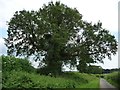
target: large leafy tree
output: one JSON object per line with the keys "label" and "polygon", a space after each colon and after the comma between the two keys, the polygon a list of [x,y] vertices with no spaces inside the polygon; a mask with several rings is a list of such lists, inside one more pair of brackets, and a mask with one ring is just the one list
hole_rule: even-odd
{"label": "large leafy tree", "polygon": [[[47,71],[51,72],[56,73],[61,71],[61,68],[63,64],[70,64],[70,66],[76,67],[76,65],[80,68],[84,68],[82,64],[86,65],[88,63],[103,62],[103,60],[107,55],[110,60],[111,58],[111,54],[116,54],[117,48],[117,43],[114,36],[109,33],[109,31],[102,28],[102,24],[100,21],[96,24],[93,24],[82,20],[82,16],[78,11],[77,9],[73,9],[66,6],[66,5],[59,3],[61,2],[57,2],[55,3],[51,2],[47,5],[45,5],[37,11],[28,11],[24,10],[15,12],[14,16],[13,16],[8,24],[8,28],[7,33],[8,31],[8,36],[9,37],[5,38],[6,46],[8,47],[8,51],[7,49],[9,55],[14,55],[19,56],[24,55],[29,57],[30,56],[35,56],[34,60],[39,60],[41,61],[40,65],[42,66],[44,63],[44,67],[48,68],[49,70]],[[44,58],[41,57],[43,56]]]}

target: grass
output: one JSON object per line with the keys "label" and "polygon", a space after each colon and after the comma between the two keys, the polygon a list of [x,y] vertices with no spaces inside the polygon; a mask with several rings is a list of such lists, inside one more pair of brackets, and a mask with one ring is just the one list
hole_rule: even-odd
{"label": "grass", "polygon": [[57,77],[53,77],[42,75],[41,75],[35,72],[36,71],[27,60],[23,59],[21,59],[13,57],[6,56],[2,56],[2,68],[3,66],[2,73],[2,84],[3,88],[99,88],[99,80],[97,76],[93,74],[88,74],[76,72],[64,72],[60,75],[55,76]]}
{"label": "grass", "polygon": [[111,84],[118,88],[120,88],[120,84],[119,86],[120,80],[120,72],[112,72],[114,73],[107,74],[105,75],[105,79]]}
{"label": "grass", "polygon": [[99,79],[98,78],[94,80],[93,80],[86,84],[81,85],[80,88],[99,88]]}
{"label": "grass", "polygon": [[62,78],[57,78],[48,76],[40,75],[33,73],[29,73],[21,71],[19,72],[12,71],[9,75],[8,74],[6,80],[4,80],[3,85],[4,88],[60,88],[58,87],[63,88],[73,88],[73,86],[75,82],[71,80]]}
{"label": "grass", "polygon": [[31,73],[20,71],[12,71],[9,73],[5,75],[7,76],[3,76],[3,87],[6,88],[99,88],[99,79],[93,75],[86,74],[76,73],[66,73],[60,76],[55,77],[57,78],[48,76],[40,75],[35,73]]}
{"label": "grass", "polygon": [[72,79],[78,83],[78,86],[75,88],[99,88],[99,78],[95,76],[97,75],[93,74],[89,74],[76,72],[73,73],[72,71],[71,73],[67,73],[66,78],[68,78]]}

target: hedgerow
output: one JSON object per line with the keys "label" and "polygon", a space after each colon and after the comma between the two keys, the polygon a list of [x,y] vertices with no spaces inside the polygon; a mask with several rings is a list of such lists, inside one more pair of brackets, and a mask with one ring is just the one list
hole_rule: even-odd
{"label": "hedgerow", "polygon": [[2,66],[2,71],[4,72],[9,71],[7,72],[12,71],[23,71],[30,72],[34,72],[35,70],[32,66],[30,62],[26,59],[18,58],[13,57],[15,56],[3,56],[3,54],[0,58],[1,58]]}
{"label": "hedgerow", "polygon": [[105,77],[107,80],[109,82],[115,86],[119,88],[120,88],[120,84],[119,86],[120,82],[120,72],[115,72],[105,75]]}
{"label": "hedgerow", "polygon": [[86,84],[89,86],[90,86],[89,83],[91,83],[92,79],[93,80],[98,78],[94,76],[96,75],[82,73],[74,72],[64,72],[60,75],[55,76],[57,77],[51,76],[40,75],[39,73],[36,73],[36,69],[32,67],[30,62],[26,59],[14,58],[16,57],[10,56],[1,56],[2,60],[2,84],[3,88],[53,88],[51,89],[56,88],[79,88]]}

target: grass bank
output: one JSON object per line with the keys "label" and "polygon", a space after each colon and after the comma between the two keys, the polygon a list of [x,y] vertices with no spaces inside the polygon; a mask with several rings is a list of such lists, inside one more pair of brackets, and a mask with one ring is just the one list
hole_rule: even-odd
{"label": "grass bank", "polygon": [[98,88],[99,90],[99,79],[98,78],[94,80],[93,80],[86,84],[81,85],[80,88]]}
{"label": "grass bank", "polygon": [[30,73],[22,71],[12,71],[10,72],[6,72],[3,76],[3,81],[2,83],[4,88],[99,88],[99,79],[93,75],[86,74],[76,73],[71,72],[69,73],[64,73],[63,75],[55,77],[53,77],[41,75],[34,73]]}
{"label": "grass bank", "polygon": [[115,87],[120,88],[120,84],[119,86],[120,82],[120,72],[112,72],[114,73],[107,74],[105,75],[105,79],[110,83],[115,86]]}
{"label": "grass bank", "polygon": [[3,69],[2,70],[2,87],[5,88],[99,88],[99,80],[97,76],[93,74],[88,74],[76,72],[64,72],[60,75],[58,75],[55,77],[48,76],[37,74],[35,68],[32,67],[28,60],[13,57],[5,56],[1,56],[2,58],[2,65]]}

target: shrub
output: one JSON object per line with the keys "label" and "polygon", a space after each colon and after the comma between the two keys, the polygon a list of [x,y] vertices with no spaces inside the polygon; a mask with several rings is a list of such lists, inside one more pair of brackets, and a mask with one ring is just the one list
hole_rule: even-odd
{"label": "shrub", "polygon": [[[96,79],[95,75],[82,73],[74,72],[65,72],[60,74],[62,75],[56,75],[56,77],[55,77],[40,75],[34,72],[35,70],[31,65],[28,60],[24,59],[16,58],[12,56],[1,56],[3,64],[2,63],[3,68],[2,83],[3,88],[23,88],[21,89],[26,88],[47,88],[45,89],[50,88],[79,88],[81,84],[82,85],[87,84],[89,87],[91,84],[89,85],[90,82],[94,79]],[[43,70],[44,72],[44,69]]]}
{"label": "shrub", "polygon": [[[2,78],[3,80],[2,79],[3,83],[2,81],[3,88],[79,88],[83,86],[84,84],[84,89],[86,85],[88,85],[90,89],[91,82],[93,85],[94,83],[93,84],[94,80],[95,78],[95,83],[98,81],[99,81],[95,76],[95,75],[84,74],[76,73],[70,72],[72,73],[63,73],[63,75],[55,77],[53,77],[41,75],[34,73],[30,73],[23,71],[13,71],[6,73],[6,75]],[[96,87],[97,87],[97,86],[94,86]],[[88,88],[87,86],[86,88]],[[98,84],[95,84],[96,85]],[[93,86],[92,87],[93,89]]]}
{"label": "shrub", "polygon": [[110,83],[119,88],[120,88],[120,84],[119,86],[120,80],[120,72],[114,72],[112,73],[111,73],[105,76],[105,77]]}
{"label": "shrub", "polygon": [[14,70],[15,71],[23,71],[30,72],[34,72],[34,68],[32,67],[30,62],[26,59],[16,58],[12,56],[1,56],[2,60],[1,58],[2,62],[2,72],[6,72],[9,71],[7,72],[12,71]]}
{"label": "shrub", "polygon": [[15,72],[17,71],[10,71],[12,72],[8,74],[6,79],[3,78],[3,88],[75,88],[76,82],[72,80],[68,79],[61,78],[49,77],[51,76],[38,75],[34,73],[29,73],[21,71],[17,72],[19,71]]}

